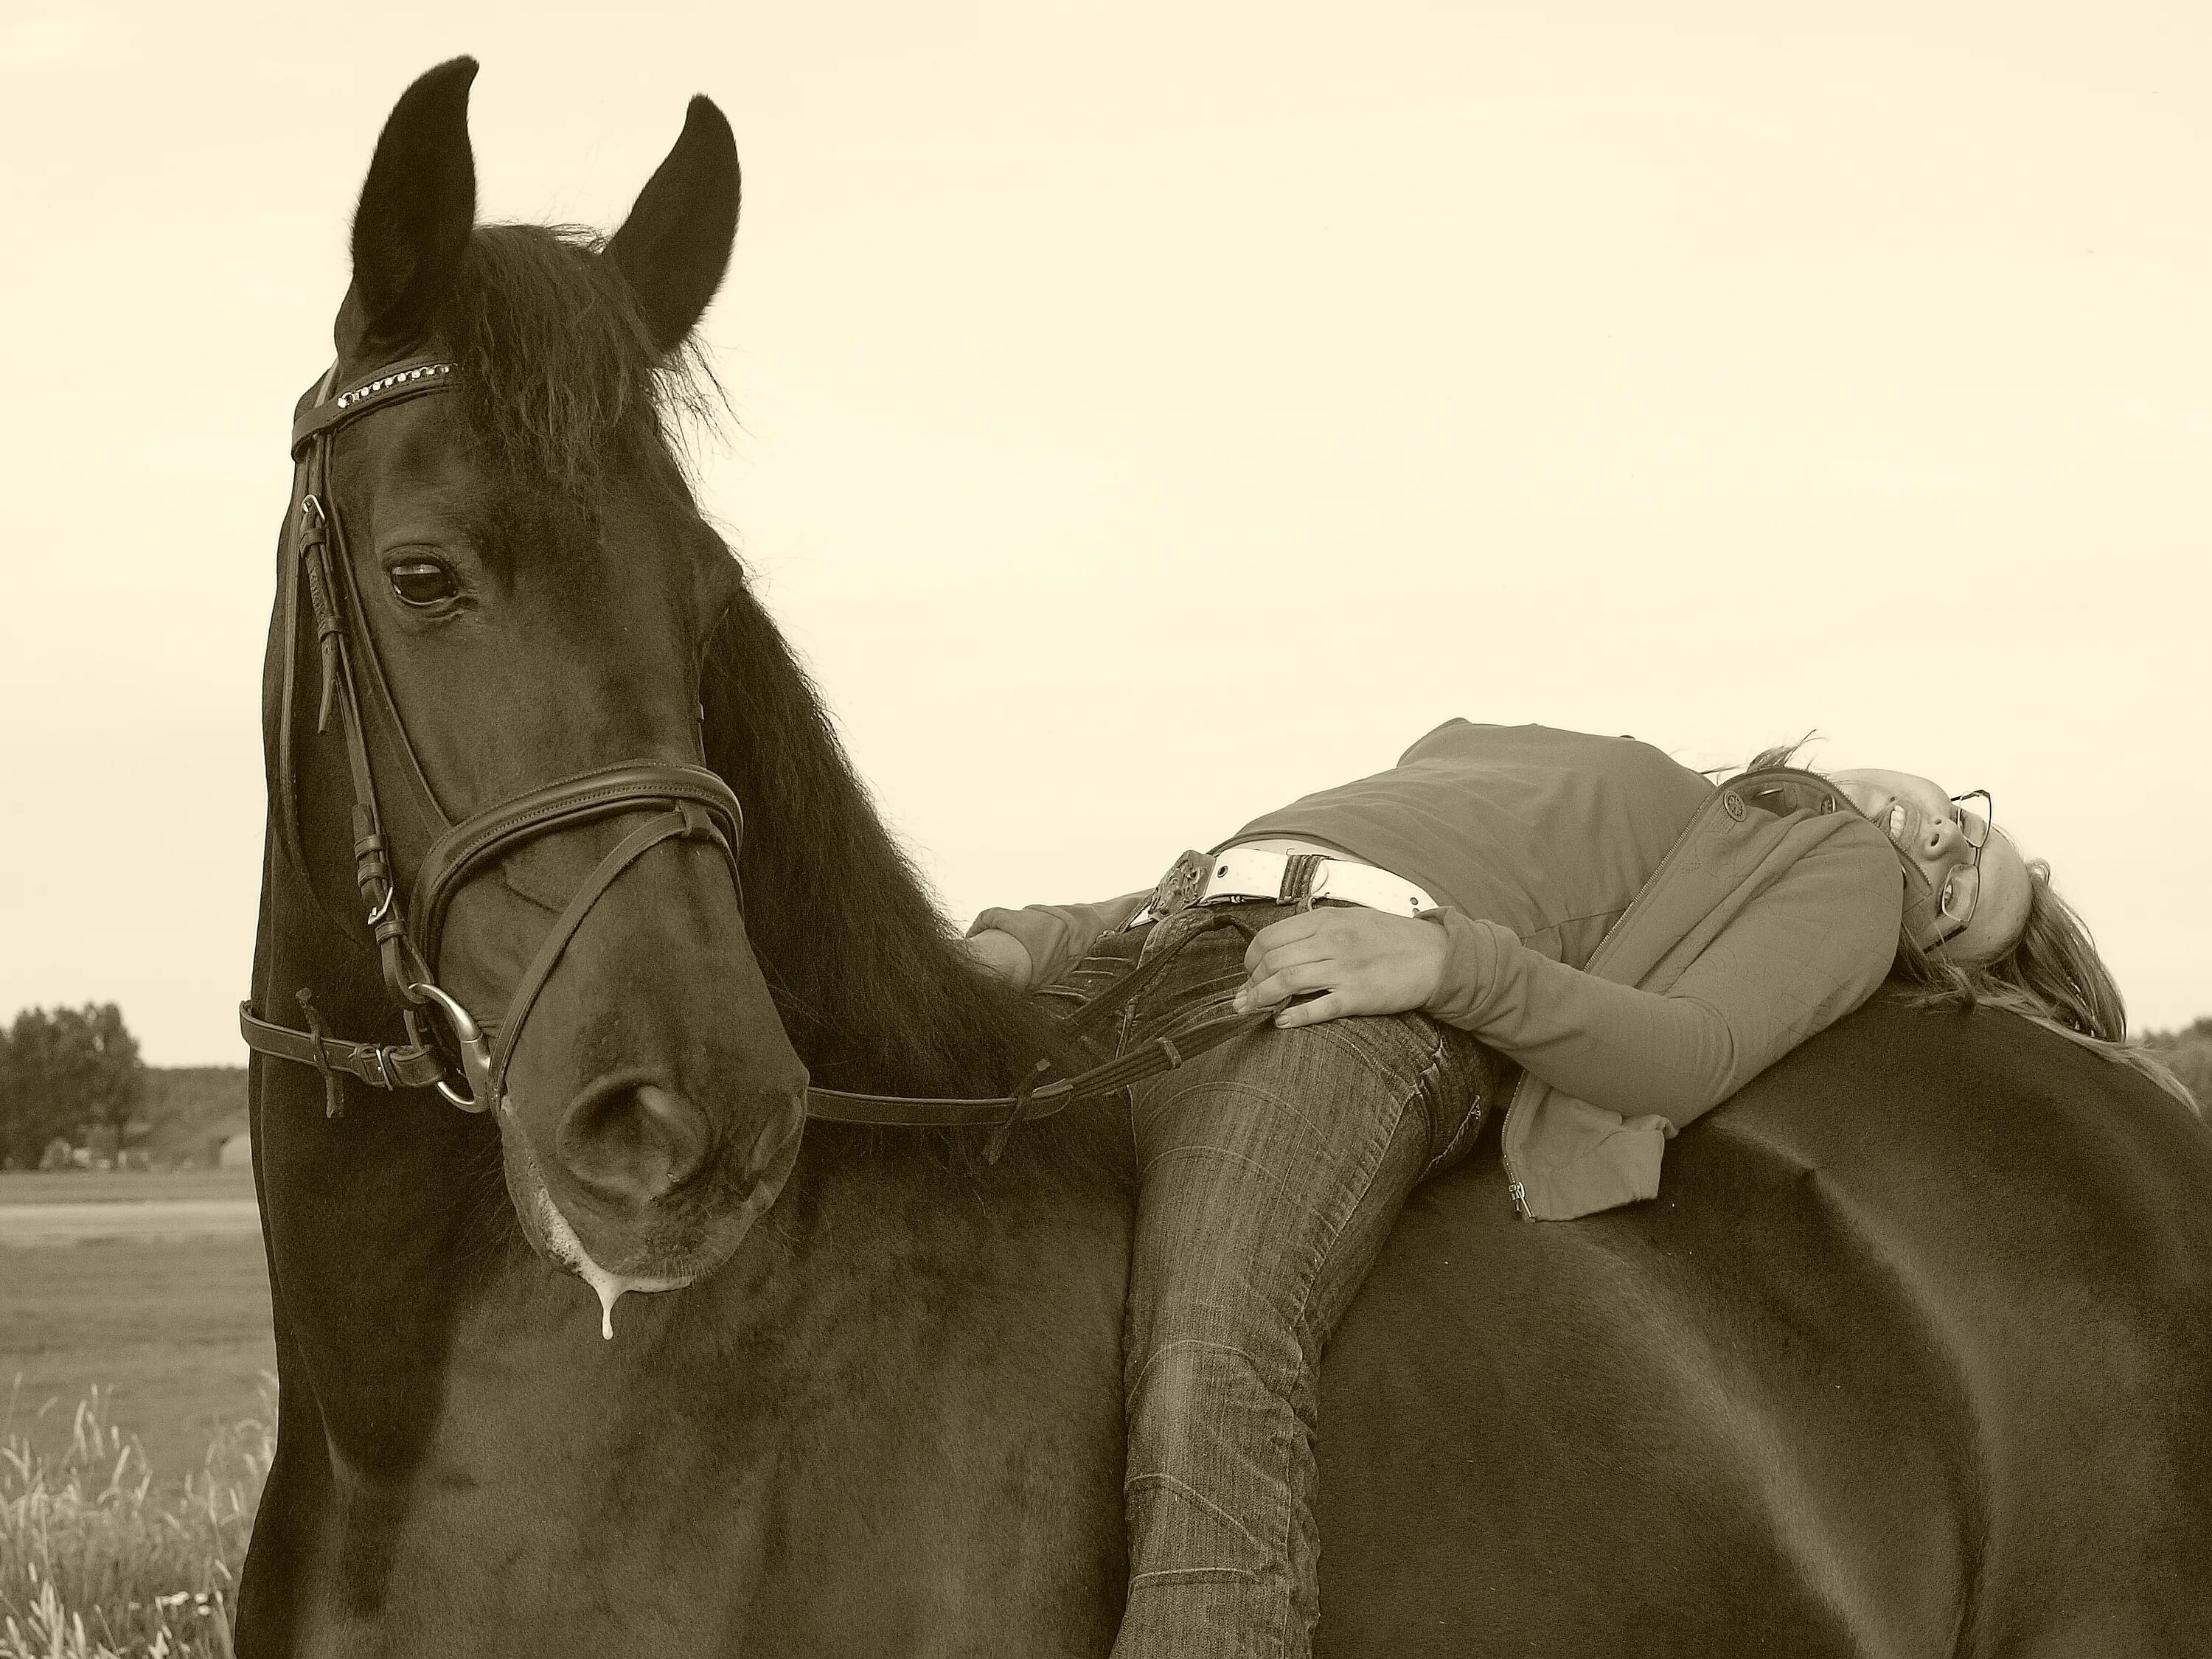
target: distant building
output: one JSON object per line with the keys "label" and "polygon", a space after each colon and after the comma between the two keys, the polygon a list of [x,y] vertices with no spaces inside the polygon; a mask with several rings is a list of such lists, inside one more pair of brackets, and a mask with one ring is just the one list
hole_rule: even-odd
{"label": "distant building", "polygon": [[226,1164],[226,1155],[233,1143],[246,1144],[248,1121],[246,1112],[240,1110],[227,1114],[205,1126],[201,1137],[194,1162],[202,1168],[234,1167]]}

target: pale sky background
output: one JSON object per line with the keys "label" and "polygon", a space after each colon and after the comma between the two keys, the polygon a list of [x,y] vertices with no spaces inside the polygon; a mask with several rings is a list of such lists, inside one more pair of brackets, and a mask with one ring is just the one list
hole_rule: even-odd
{"label": "pale sky background", "polygon": [[2212,1013],[2212,8],[2193,3],[1542,4],[8,4],[0,9],[8,343],[0,433],[8,554],[0,623],[0,1018],[23,1004],[116,999],[156,1064],[238,1062],[264,813],[256,703],[292,398],[326,363],[350,211],[381,121],[416,73],[464,50],[483,60],[472,113],[483,216],[617,224],[702,90],[737,130],[746,191],[733,271],[705,325],[740,423],[702,465],[704,495],[823,685],[859,765],[951,910],[1124,891],[1292,794],[1372,770],[1449,714],[1635,734],[1707,767],[1818,726],[1822,764],[1887,764],[1994,792],[1999,817],[2088,915],[2143,1027]]}

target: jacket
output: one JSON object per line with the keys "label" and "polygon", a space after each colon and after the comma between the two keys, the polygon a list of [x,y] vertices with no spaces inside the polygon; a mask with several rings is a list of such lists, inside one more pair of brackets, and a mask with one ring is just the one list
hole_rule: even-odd
{"label": "jacket", "polygon": [[[1738,1083],[1869,999],[1888,974],[1904,902],[1903,873],[1889,839],[1817,775],[1778,768],[1732,780],[1710,797],[1582,971],[1594,979],[1665,995],[1696,963],[1722,960],[1756,926],[1761,959],[1751,966],[1770,981],[1799,971],[1812,992],[1791,1007]],[[1656,1195],[1664,1142],[1713,1103],[1632,1116],[1594,1105],[1525,1070],[1509,1100],[1500,1137],[1511,1198],[1527,1219],[1567,1219]],[[1754,908],[1783,884],[1803,888],[1814,866],[1833,902]],[[1773,921],[1778,913],[1789,918],[1779,939]]]}

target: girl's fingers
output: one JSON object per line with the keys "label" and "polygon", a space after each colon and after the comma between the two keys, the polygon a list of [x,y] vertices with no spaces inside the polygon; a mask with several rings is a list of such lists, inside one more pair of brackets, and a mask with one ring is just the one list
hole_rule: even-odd
{"label": "girl's fingers", "polygon": [[1285,918],[1256,932],[1248,944],[1244,962],[1249,971],[1256,972],[1262,959],[1274,950],[1311,938],[1322,917],[1322,913],[1310,912]]}
{"label": "girl's fingers", "polygon": [[1337,964],[1323,962],[1293,964],[1249,982],[1239,992],[1233,1006],[1239,1013],[1253,1007],[1270,1006],[1299,993],[1334,988],[1342,977]]}
{"label": "girl's fingers", "polygon": [[1272,1024],[1279,1029],[1287,1029],[1316,1024],[1340,1018],[1353,1011],[1344,1005],[1344,1000],[1339,993],[1332,992],[1304,1002],[1296,1003],[1285,1007],[1275,1015]]}
{"label": "girl's fingers", "polygon": [[1340,972],[1349,967],[1340,952],[1331,948],[1320,939],[1307,939],[1277,945],[1261,955],[1257,962],[1248,963],[1249,975],[1255,980],[1303,967],[1333,965]]}

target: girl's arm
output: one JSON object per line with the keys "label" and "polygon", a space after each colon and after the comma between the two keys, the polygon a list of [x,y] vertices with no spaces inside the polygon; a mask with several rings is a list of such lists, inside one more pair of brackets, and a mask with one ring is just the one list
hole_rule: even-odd
{"label": "girl's arm", "polygon": [[[1097,902],[1061,906],[1030,905],[1017,910],[994,908],[981,911],[968,931],[970,950],[986,967],[1024,989],[1054,984],[1075,965],[1101,936],[1120,929],[1152,896],[1152,889]],[[1009,940],[1018,945],[1026,962],[1007,947]]]}
{"label": "girl's arm", "polygon": [[1510,929],[1449,911],[1429,914],[1449,939],[1445,969],[1426,1012],[1474,1033],[1555,1088],[1625,1115],[1655,1112],[1681,1123],[1725,1098],[1790,1049],[1863,1003],[1885,980],[1895,952],[1902,899],[1893,856],[1870,838],[1837,836],[1806,853],[1711,942],[1668,990],[1652,993],[1594,976],[1527,950]]}

